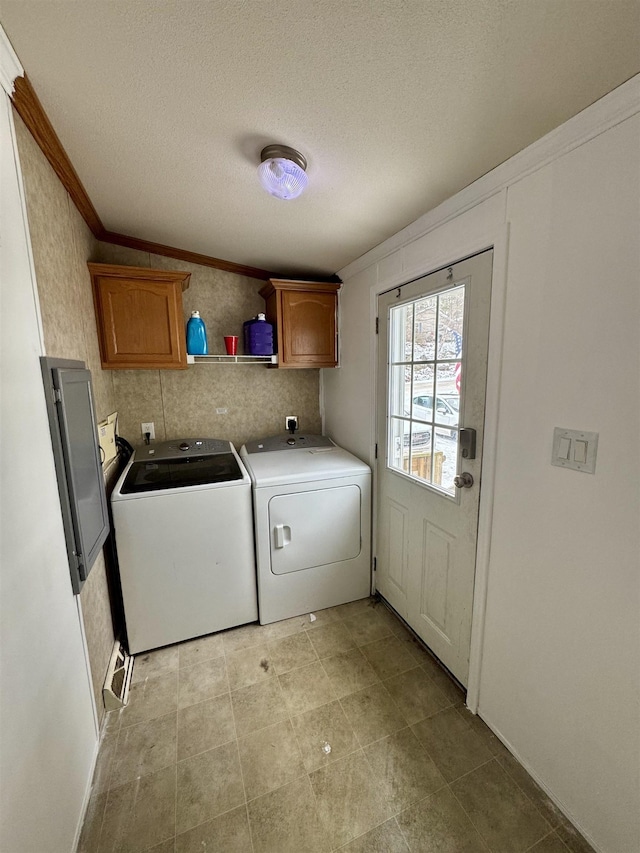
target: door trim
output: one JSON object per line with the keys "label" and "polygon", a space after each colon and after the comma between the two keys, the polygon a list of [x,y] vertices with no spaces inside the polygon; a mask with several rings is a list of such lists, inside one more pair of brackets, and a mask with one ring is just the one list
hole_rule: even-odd
{"label": "door trim", "polygon": [[[491,228],[492,239],[480,239],[467,243],[461,240],[457,257],[445,257],[425,259],[424,269],[420,273],[399,271],[385,280],[380,280],[370,291],[370,326],[374,340],[370,353],[371,398],[374,402],[370,415],[370,427],[373,440],[369,458],[374,459],[376,440],[380,446],[380,438],[377,434],[376,415],[379,402],[377,390],[378,382],[378,338],[375,333],[378,298],[384,292],[486,250],[493,249],[493,263],[485,407],[482,488],[480,494],[470,654],[466,705],[473,714],[477,713],[481,684],[482,652],[484,638],[494,497],[499,413],[499,397],[502,360],[506,294],[509,223]],[[378,509],[376,499],[373,503],[373,530],[377,529]],[[377,474],[374,466],[373,494],[377,495]],[[502,192],[506,207],[506,191]]]}

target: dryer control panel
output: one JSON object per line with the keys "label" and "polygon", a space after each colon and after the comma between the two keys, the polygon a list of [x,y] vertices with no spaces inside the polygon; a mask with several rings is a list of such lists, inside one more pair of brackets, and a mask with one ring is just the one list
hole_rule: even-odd
{"label": "dryer control panel", "polygon": [[286,433],[279,435],[273,436],[246,443],[244,451],[248,454],[286,450],[321,448],[326,448],[335,447],[334,442],[330,438],[320,435],[315,435],[297,436]]}

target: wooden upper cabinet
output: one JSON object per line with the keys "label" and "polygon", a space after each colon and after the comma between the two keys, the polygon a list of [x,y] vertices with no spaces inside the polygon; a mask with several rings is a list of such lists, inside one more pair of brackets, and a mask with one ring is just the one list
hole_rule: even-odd
{"label": "wooden upper cabinet", "polygon": [[109,369],[182,369],[187,367],[185,331],[182,304],[182,293],[189,285],[190,273],[103,264],[88,263],[92,281],[102,367]]}
{"label": "wooden upper cabinet", "polygon": [[278,367],[287,368],[316,368],[335,367],[338,363],[337,340],[337,293],[341,284],[271,279],[259,292],[265,298],[267,319],[274,324],[277,339]]}

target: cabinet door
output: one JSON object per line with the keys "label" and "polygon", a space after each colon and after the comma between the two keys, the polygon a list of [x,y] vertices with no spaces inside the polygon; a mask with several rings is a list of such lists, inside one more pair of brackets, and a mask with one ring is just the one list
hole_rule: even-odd
{"label": "cabinet door", "polygon": [[186,367],[186,353],[183,324],[181,287],[178,282],[159,282],[122,278],[100,277],[95,281],[103,361],[101,366],[111,368],[176,368]]}
{"label": "cabinet door", "polygon": [[283,290],[280,295],[282,300],[282,351],[280,355],[281,366],[320,367],[335,367],[337,362],[336,341],[336,297],[334,293],[311,292],[288,290]]}

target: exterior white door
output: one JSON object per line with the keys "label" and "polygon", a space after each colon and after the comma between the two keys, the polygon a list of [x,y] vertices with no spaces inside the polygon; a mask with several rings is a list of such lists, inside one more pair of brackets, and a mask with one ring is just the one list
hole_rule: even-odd
{"label": "exterior white door", "polygon": [[492,251],[487,251],[379,296],[379,370],[376,587],[462,684],[467,685],[480,490],[492,264]]}

